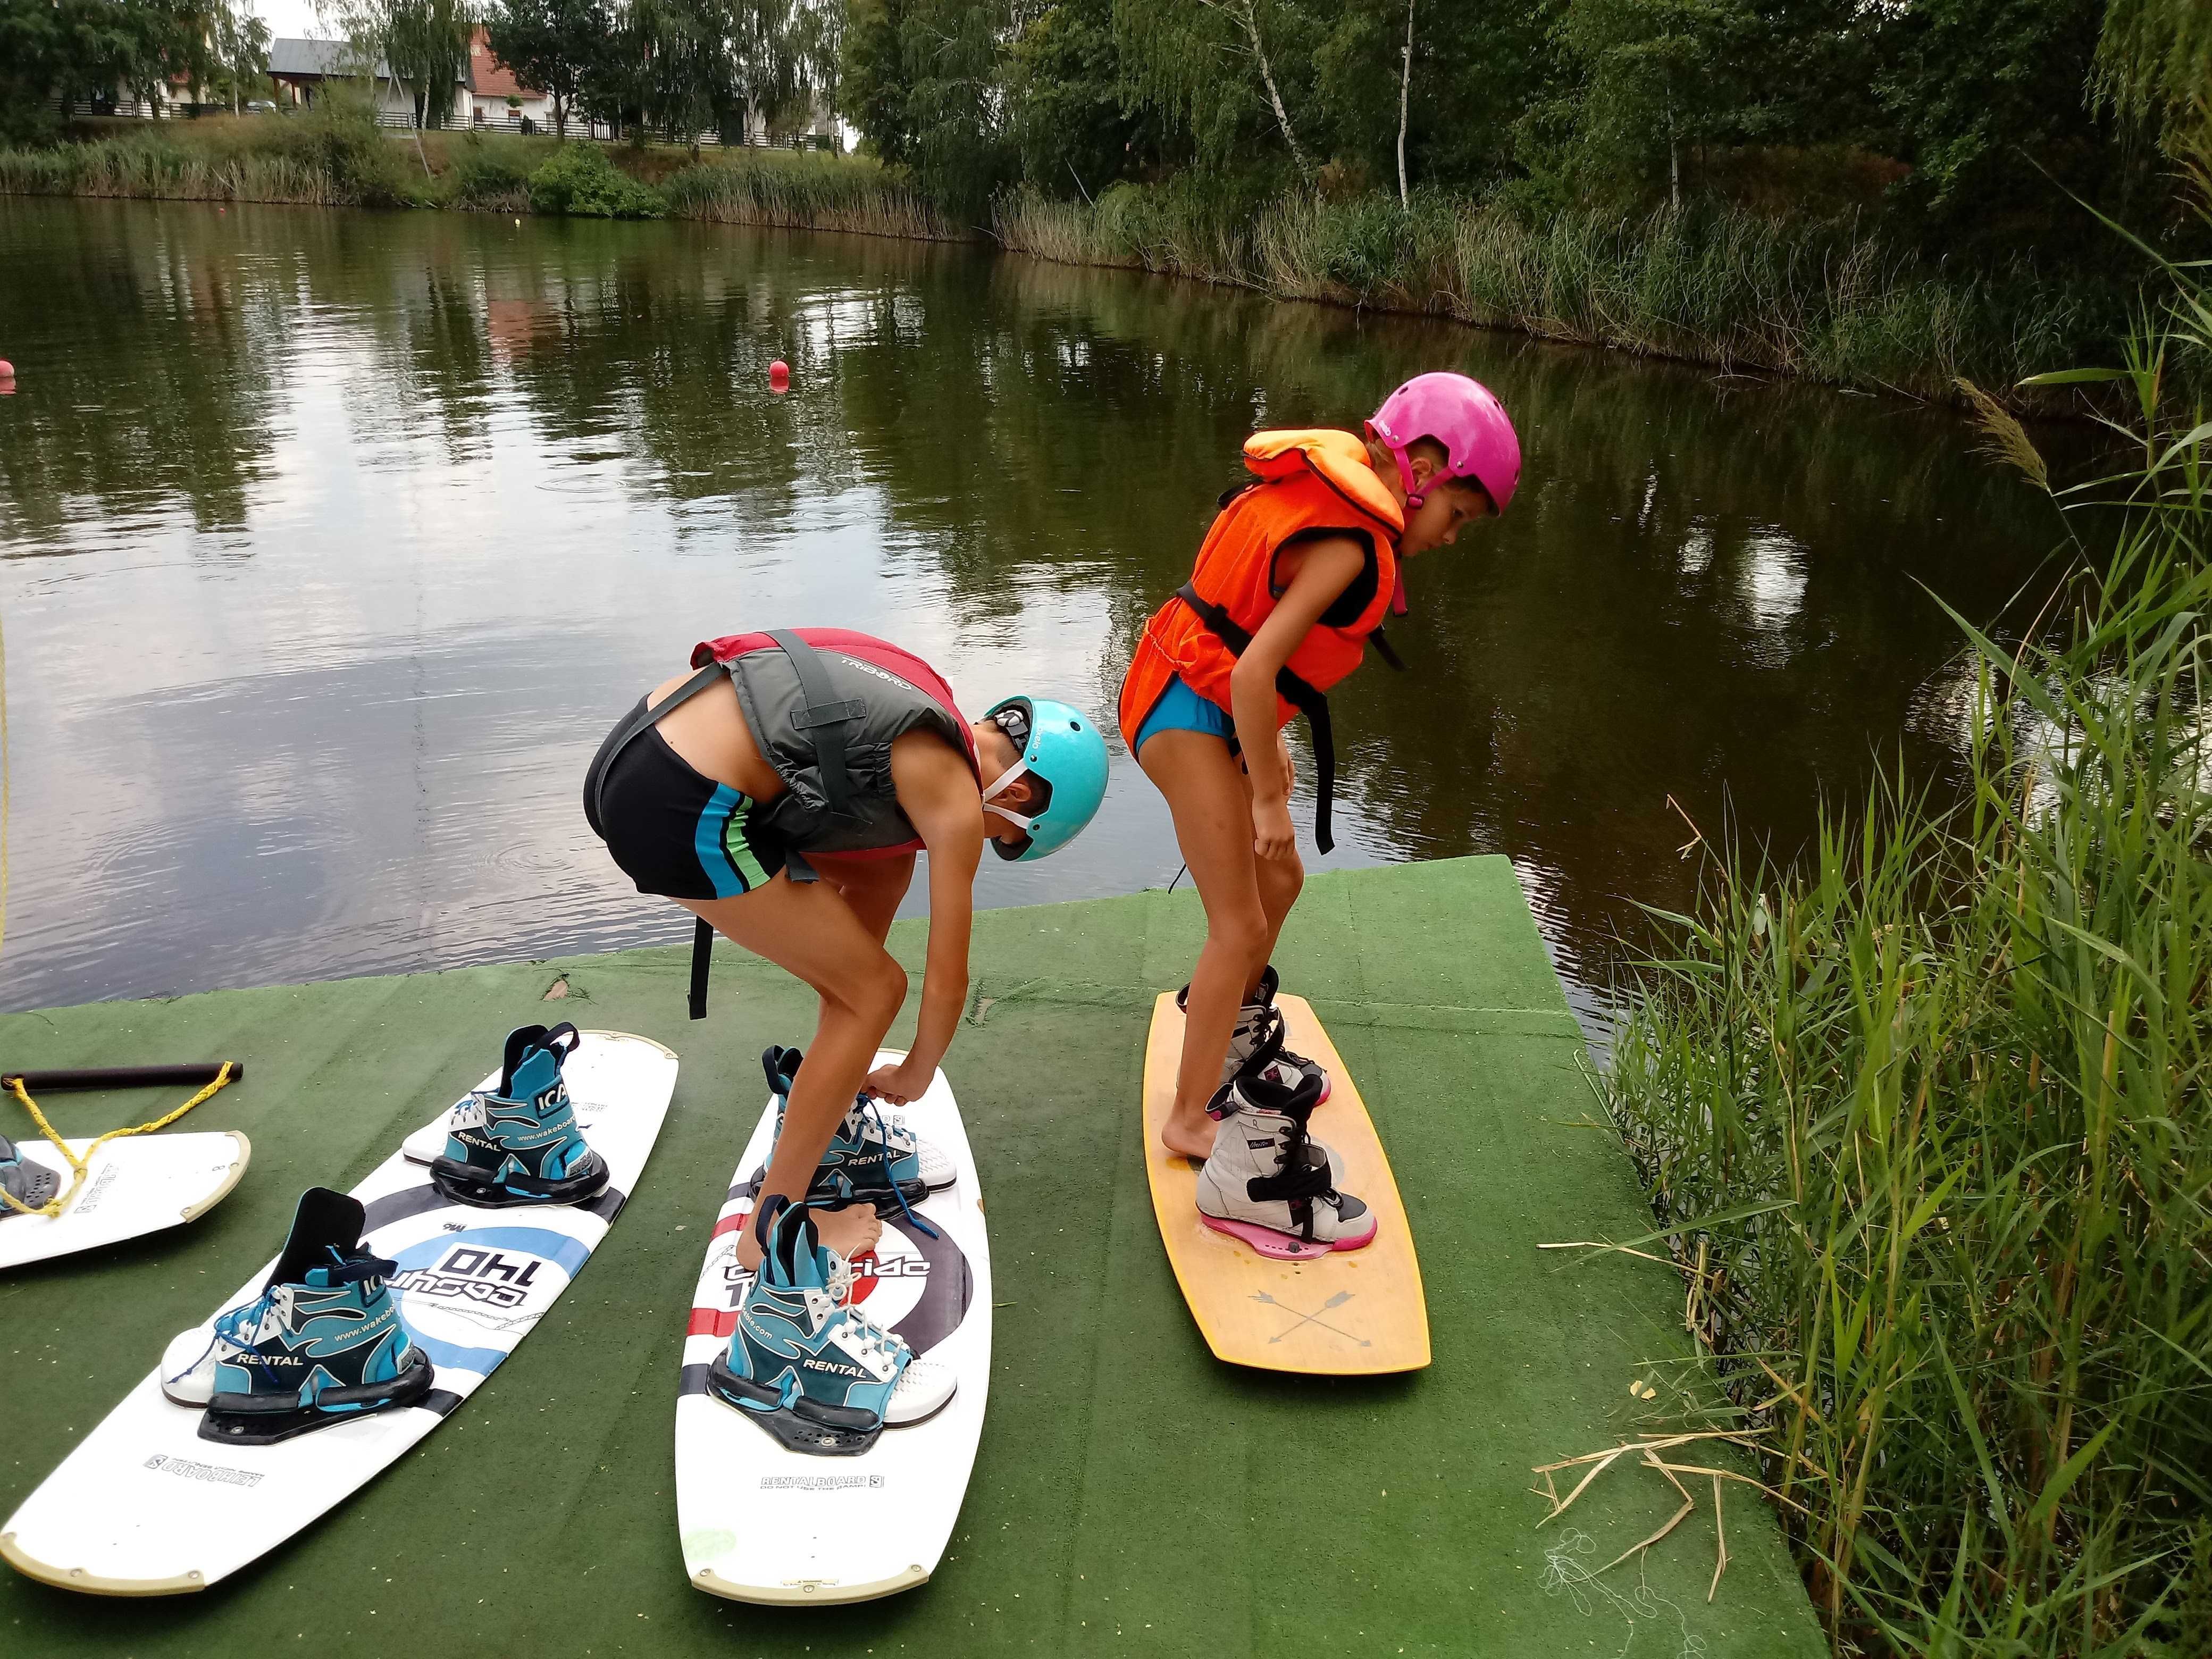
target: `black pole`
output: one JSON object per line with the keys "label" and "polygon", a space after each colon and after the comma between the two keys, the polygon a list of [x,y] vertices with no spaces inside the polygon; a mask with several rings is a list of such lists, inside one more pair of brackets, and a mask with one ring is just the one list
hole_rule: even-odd
{"label": "black pole", "polygon": [[[20,1080],[27,1092],[50,1092],[191,1085],[204,1085],[216,1081],[225,1061],[187,1064],[34,1070],[0,1073],[0,1089]],[[243,1062],[229,1062],[233,1080],[243,1076]]]}

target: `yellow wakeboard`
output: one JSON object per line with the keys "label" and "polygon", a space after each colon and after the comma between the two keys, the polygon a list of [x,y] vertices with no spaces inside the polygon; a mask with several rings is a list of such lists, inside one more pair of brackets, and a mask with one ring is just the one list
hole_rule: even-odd
{"label": "yellow wakeboard", "polygon": [[1374,1375],[1422,1369],[1430,1364],[1431,1348],[1419,1267],[1402,1200],[1364,1103],[1324,1029],[1304,999],[1281,995],[1275,1000],[1287,1023],[1287,1047],[1322,1064],[1330,1073],[1331,1096],[1313,1115],[1310,1130],[1336,1154],[1343,1189],[1364,1200],[1377,1218],[1377,1234],[1366,1247],[1297,1261],[1273,1259],[1202,1223],[1196,1205],[1196,1164],[1164,1147],[1159,1134],[1171,1109],[1184,1021],[1172,993],[1156,1002],[1145,1067],[1143,1131],[1146,1170],[1156,1218],[1174,1272],[1196,1323],[1217,1358],[1248,1367],[1315,1375]]}

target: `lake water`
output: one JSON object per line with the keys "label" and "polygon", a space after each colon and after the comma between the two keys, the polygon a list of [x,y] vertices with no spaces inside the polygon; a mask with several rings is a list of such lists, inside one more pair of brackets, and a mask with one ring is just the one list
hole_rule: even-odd
{"label": "lake water", "polygon": [[[972,710],[1018,687],[1068,699],[1105,716],[1141,620],[1182,580],[1248,431],[1265,425],[1353,424],[1407,374],[1453,367],[1496,387],[1522,431],[1525,479],[1511,514],[1410,568],[1413,614],[1390,628],[1409,672],[1370,663],[1334,697],[1342,770],[1334,867],[1485,852],[1511,857],[1580,1012],[1601,1024],[1618,941],[1648,905],[1684,907],[1696,881],[1684,817],[1790,851],[1805,843],[1822,795],[1850,800],[1885,759],[1952,787],[1960,739],[1957,633],[1925,590],[1985,618],[2035,574],[2058,537],[2047,505],[1974,455],[1972,433],[1942,412],[1469,331],[941,246],[703,227],[0,198],[0,348],[20,377],[0,406],[0,580],[10,798],[2,1007],[490,962],[680,939],[688,922],[619,877],[581,818],[580,775],[612,720],[707,635],[773,625],[841,624],[889,635],[934,661]],[[1180,866],[1162,802],[1117,744],[1106,807],[1066,853],[1030,866],[986,860],[980,903],[1027,903],[1165,886]],[[793,366],[789,396],[766,388],[775,356]]]}

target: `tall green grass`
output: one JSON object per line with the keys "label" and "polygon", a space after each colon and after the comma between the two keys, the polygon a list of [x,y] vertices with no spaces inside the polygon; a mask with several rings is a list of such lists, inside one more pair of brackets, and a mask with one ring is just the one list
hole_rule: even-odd
{"label": "tall green grass", "polygon": [[975,233],[950,216],[899,176],[866,159],[808,153],[736,149],[676,173],[662,186],[675,216],[719,222],[833,230],[922,240],[969,240]]}
{"label": "tall green grass", "polygon": [[120,136],[45,149],[0,149],[0,194],[264,202],[324,205],[395,206],[428,201],[433,196],[414,160],[379,129],[365,104],[330,96],[309,112],[286,118],[264,117],[160,123]]}
{"label": "tall green grass", "polygon": [[[1949,811],[1893,782],[1789,869],[1715,848],[1698,914],[1667,919],[1675,946],[1638,972],[1613,1048],[1606,1091],[1743,1423],[1759,1431],[1808,1582],[1838,1654],[2197,1659],[2212,1652],[2212,425],[2173,388],[2197,384],[2212,339],[2212,298],[2194,272],[2171,270],[2172,301],[2139,329],[2114,387],[2130,398],[2132,470],[2098,494],[2124,500],[2110,557],[2081,558],[2034,641],[2009,649],[1961,623],[1972,797]],[[2000,445],[2034,477],[2042,466],[2021,428],[1990,410]]]}
{"label": "tall green grass", "polygon": [[1968,275],[1932,269],[1885,247],[1853,221],[1781,222],[1730,209],[1662,210],[1633,217],[1418,194],[1410,212],[1386,195],[1331,203],[1303,195],[1267,204],[1227,200],[1188,179],[1161,185],[1117,185],[1091,205],[1017,192],[998,204],[993,230],[1005,247],[1066,263],[1121,265],[1326,302],[1437,314],[1560,340],[1949,400],[1962,375],[2008,388],[2041,366],[2102,345],[2124,326],[2126,295],[2107,286],[2045,279],[2025,264],[2006,273]]}

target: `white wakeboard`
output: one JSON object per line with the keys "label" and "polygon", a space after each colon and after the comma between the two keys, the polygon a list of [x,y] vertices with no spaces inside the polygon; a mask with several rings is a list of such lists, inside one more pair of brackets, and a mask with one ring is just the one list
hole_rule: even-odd
{"label": "white wakeboard", "polygon": [[[249,1165],[251,1148],[246,1136],[235,1131],[127,1137],[109,1142],[91,1154],[86,1182],[59,1218],[7,1211],[0,1215],[0,1270],[111,1244],[195,1220],[228,1194]],[[15,1143],[23,1159],[56,1172],[65,1192],[74,1174],[51,1142],[21,1140]],[[94,1142],[89,1139],[67,1141],[72,1154],[82,1160]]]}
{"label": "white wakeboard", "polygon": [[[958,1389],[943,1409],[921,1424],[884,1430],[868,1450],[855,1456],[817,1456],[789,1450],[743,1413],[707,1392],[707,1370],[733,1331],[738,1303],[751,1276],[735,1264],[737,1238],[751,1215],[754,1176],[766,1163],[775,1126],[772,1100],[754,1132],[714,1228],[690,1309],[676,1413],[675,1450],[679,1535],[687,1572],[696,1588],[724,1597],[758,1603],[839,1603],[878,1598],[924,1583],[936,1569],[957,1520],[980,1440],[989,1382],[993,1290],[984,1217],[973,1156],[954,1098],[941,1071],[924,1095],[902,1109],[909,1127],[953,1160],[957,1181],[912,1207],[941,1235],[933,1240],[894,1214],[873,1254],[855,1260],[854,1302],[923,1355],[957,1373]],[[889,1051],[875,1057],[878,1066],[903,1058]]]}
{"label": "white wakeboard", "polygon": [[[677,1080],[678,1056],[657,1042],[628,1034],[588,1031],[563,1068],[580,1128],[610,1167],[610,1182],[599,1196],[580,1205],[482,1208],[451,1203],[430,1182],[414,1153],[434,1158],[441,1148],[447,1108],[352,1190],[368,1210],[363,1243],[400,1265],[394,1280],[402,1322],[436,1368],[430,1391],[419,1403],[353,1418],[274,1445],[219,1443],[198,1437],[202,1411],[170,1403],[161,1393],[157,1366],[0,1528],[0,1557],[28,1577],[64,1588],[112,1595],[159,1595],[199,1590],[222,1579],[289,1538],[397,1460],[476,1390],[550,1309],[613,1224],[653,1149]],[[221,1307],[234,1308],[259,1295],[275,1258]]]}

